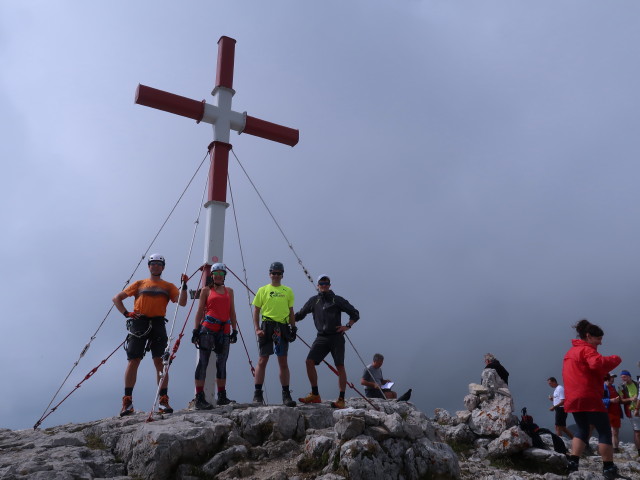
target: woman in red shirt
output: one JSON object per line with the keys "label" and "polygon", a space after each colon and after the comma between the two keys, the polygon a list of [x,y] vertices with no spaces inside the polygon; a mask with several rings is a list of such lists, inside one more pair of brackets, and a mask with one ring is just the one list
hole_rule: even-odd
{"label": "woman in red shirt", "polygon": [[195,406],[196,410],[207,410],[213,407],[205,398],[204,389],[207,369],[212,351],[216,356],[216,381],[218,394],[217,405],[225,405],[234,402],[227,397],[226,390],[226,366],[229,353],[230,343],[237,343],[237,323],[234,302],[234,291],[229,287],[225,286],[226,266],[222,263],[214,263],[211,268],[211,273],[207,284],[200,292],[198,309],[195,318],[195,327],[193,331],[192,340],[199,350],[199,360],[195,374],[195,387],[196,391]]}
{"label": "woman in red shirt", "polygon": [[599,452],[603,460],[603,473],[606,479],[617,478],[618,472],[617,468],[613,463],[612,435],[607,411],[602,400],[603,392],[602,380],[604,376],[621,363],[621,358],[615,355],[605,357],[598,353],[597,348],[602,342],[603,330],[598,326],[584,319],[573,326],[577,332],[578,339],[572,339],[572,347],[565,355],[563,362],[563,378],[565,389],[565,411],[573,414],[578,430],[572,441],[572,450],[568,467],[569,472],[578,470],[579,458],[588,443],[589,435],[589,426],[593,425],[598,433]]}

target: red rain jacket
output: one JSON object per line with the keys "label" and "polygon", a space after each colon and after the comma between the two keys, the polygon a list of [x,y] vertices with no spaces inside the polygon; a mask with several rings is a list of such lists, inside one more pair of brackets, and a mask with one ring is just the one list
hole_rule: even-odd
{"label": "red rain jacket", "polygon": [[572,343],[573,347],[564,356],[562,373],[565,390],[565,399],[564,408],[566,412],[606,412],[607,410],[602,400],[603,392],[603,377],[621,363],[621,357],[614,355],[605,357],[599,354],[596,347],[583,340],[573,339]]}

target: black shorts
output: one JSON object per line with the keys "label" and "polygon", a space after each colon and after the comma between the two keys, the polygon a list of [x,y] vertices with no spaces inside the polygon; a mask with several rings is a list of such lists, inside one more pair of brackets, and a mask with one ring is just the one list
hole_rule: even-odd
{"label": "black shorts", "polygon": [[131,320],[129,329],[130,333],[127,338],[125,346],[128,360],[143,358],[146,351],[151,351],[153,359],[162,356],[167,346],[168,340],[165,326],[166,320],[164,317],[141,317],[143,318]]}
{"label": "black shorts", "polygon": [[318,335],[311,347],[307,358],[314,361],[315,365],[319,365],[330,352],[331,352],[335,366],[344,366],[345,344],[344,334],[333,334],[331,335]]}
{"label": "black shorts", "polygon": [[265,333],[263,337],[258,337],[259,351],[259,356],[269,356],[273,354],[279,357],[282,356],[287,356],[288,353],[289,343],[287,339],[289,335],[289,325],[278,322],[270,321],[262,321],[261,328]]}
{"label": "black shorts", "polygon": [[589,443],[590,426],[594,426],[598,434],[598,443],[609,445],[612,445],[612,434],[609,421],[609,417],[607,412],[573,412],[573,416],[579,432],[574,435],[585,443]]}
{"label": "black shorts", "polygon": [[[379,390],[381,389],[365,389],[365,393],[366,397],[371,398],[375,398],[386,399],[386,396],[383,396],[383,393]],[[386,392],[391,391],[390,389],[382,389],[383,392]]]}
{"label": "black shorts", "polygon": [[567,414],[562,406],[558,406],[554,408],[555,414],[555,426],[564,427],[566,427],[566,424]]}

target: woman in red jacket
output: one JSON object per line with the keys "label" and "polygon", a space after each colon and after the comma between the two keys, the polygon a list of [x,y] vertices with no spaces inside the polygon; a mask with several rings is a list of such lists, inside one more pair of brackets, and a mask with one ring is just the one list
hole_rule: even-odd
{"label": "woman in red jacket", "polygon": [[602,401],[602,380],[605,375],[621,363],[621,358],[615,355],[604,357],[597,352],[597,347],[601,344],[604,333],[600,327],[584,319],[572,327],[576,329],[579,338],[572,340],[572,347],[566,354],[563,361],[563,378],[565,389],[565,412],[573,414],[578,430],[572,442],[572,450],[569,463],[569,471],[577,471],[579,459],[588,442],[590,425],[594,426],[598,433],[599,439],[599,452],[603,460],[603,473],[606,479],[618,478],[618,469],[613,463],[613,455],[612,438],[608,415],[607,411]]}

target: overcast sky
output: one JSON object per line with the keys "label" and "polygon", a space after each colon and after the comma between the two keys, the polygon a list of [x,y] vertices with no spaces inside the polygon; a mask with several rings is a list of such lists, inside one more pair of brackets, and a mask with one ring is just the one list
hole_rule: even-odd
{"label": "overcast sky", "polygon": [[[233,148],[311,274],[329,273],[335,290],[360,310],[362,319],[348,334],[367,363],[376,351],[387,356],[383,370],[401,393],[412,386],[416,405],[430,415],[436,406],[459,411],[469,382],[479,382],[483,353],[493,352],[509,371],[517,410],[526,405],[539,425],[551,427],[546,377],[561,375],[561,361],[575,333],[570,326],[583,317],[601,326],[606,333],[600,352],[621,355],[624,367],[638,375],[640,166],[638,162],[640,6],[637,2],[393,0],[327,1],[115,1],[105,2],[7,0],[0,2],[0,193],[2,322],[0,428],[28,429],[36,422],[111,306],[111,297],[121,290],[203,158],[213,134],[210,126],[133,103],[138,83],[200,100],[212,100],[219,36],[236,38],[234,110],[299,129],[301,142],[293,148],[247,135],[232,135]],[[314,290],[232,155],[230,176],[249,283],[253,290],[268,282],[268,266],[274,259],[285,263],[284,283],[295,289],[297,311]],[[204,220],[198,228],[189,265],[185,268],[206,179],[206,163],[148,253],[160,252],[168,259],[164,278],[177,283],[182,271],[194,272],[203,262]],[[43,427],[107,417],[119,413],[126,356],[121,349],[44,422]],[[64,396],[125,338],[124,319],[113,311],[58,396]],[[192,320],[172,368],[169,392],[173,408],[183,408],[192,397],[195,350],[189,342]],[[228,395],[238,401],[250,401],[253,383],[244,349],[237,343],[229,358]],[[232,278],[227,283],[236,289],[239,320],[253,364],[258,362],[247,297],[241,285]],[[149,410],[155,390],[150,357],[144,359],[133,396],[136,409]],[[304,365],[307,347],[296,341],[290,354],[294,398],[309,392]],[[237,273],[243,272],[232,211],[228,208],[224,261]],[[320,392],[325,401],[337,397],[337,376],[320,366]],[[364,366],[349,345],[346,362],[349,379],[358,384]],[[271,403],[280,402],[275,361],[267,369],[266,389]],[[310,343],[315,334],[309,317],[300,324],[300,335]],[[189,308],[175,313],[176,332],[182,328]],[[147,277],[146,260],[133,277]]]}

